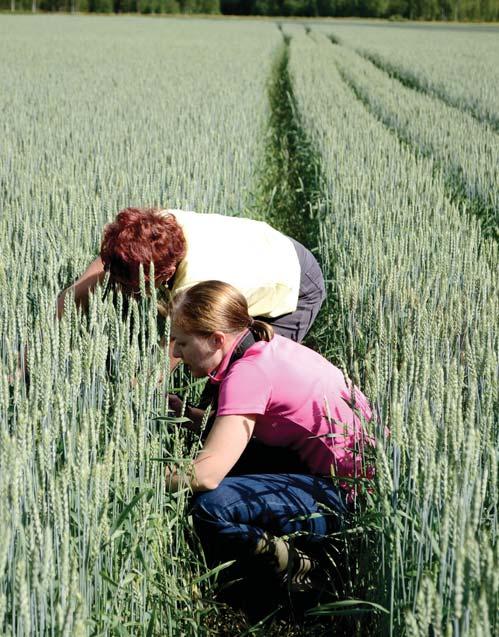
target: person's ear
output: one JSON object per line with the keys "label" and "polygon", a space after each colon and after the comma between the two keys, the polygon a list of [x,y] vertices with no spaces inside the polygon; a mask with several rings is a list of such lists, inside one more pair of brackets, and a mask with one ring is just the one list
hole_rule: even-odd
{"label": "person's ear", "polygon": [[214,331],[210,336],[210,340],[211,344],[214,348],[215,349],[222,349],[225,343],[226,339],[226,337],[224,333],[220,331]]}
{"label": "person's ear", "polygon": [[176,268],[173,264],[165,273],[162,278],[162,282],[165,284],[172,278],[176,271]]}

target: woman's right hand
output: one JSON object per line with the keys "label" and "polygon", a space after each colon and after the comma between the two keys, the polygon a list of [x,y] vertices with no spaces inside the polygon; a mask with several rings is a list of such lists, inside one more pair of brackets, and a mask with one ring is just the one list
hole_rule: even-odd
{"label": "woman's right hand", "polygon": [[[184,417],[190,419],[180,425],[196,433],[200,433],[201,426],[205,412],[203,409],[201,409],[187,405],[184,411]],[[178,396],[174,394],[168,394],[168,408],[169,412],[173,412],[173,415],[178,418],[182,415],[184,401]]]}

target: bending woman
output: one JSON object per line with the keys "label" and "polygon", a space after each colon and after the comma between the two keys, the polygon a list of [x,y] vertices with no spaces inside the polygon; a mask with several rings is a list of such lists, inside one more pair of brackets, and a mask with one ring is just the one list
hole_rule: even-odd
{"label": "bending woman", "polygon": [[247,219],[214,214],[201,214],[189,211],[127,208],[119,212],[115,220],[104,228],[100,253],[78,280],[60,294],[58,301],[58,316],[63,316],[65,294],[71,292],[79,305],[86,308],[89,292],[104,279],[105,271],[109,272],[111,282],[118,284],[125,293],[133,294],[139,291],[139,269],[142,264],[147,282],[150,262],[154,264],[156,287],[174,296],[200,282],[211,279],[224,280],[236,287],[246,298],[251,316],[260,317],[273,324],[275,332],[301,342],[310,328],[325,298],[325,287],[322,273],[316,259],[304,246],[274,229],[266,223]]}
{"label": "bending woman", "polygon": [[[274,332],[272,326],[250,317],[245,297],[230,285],[217,281],[208,281],[194,286],[174,299],[171,310],[174,353],[186,363],[195,377],[207,377],[219,390],[216,419],[203,447],[188,471],[174,466],[167,471],[171,491],[188,485],[196,494],[193,509],[193,518],[208,559],[212,563],[234,559],[247,564],[257,556],[268,562],[282,583],[292,587],[308,585],[314,564],[310,556],[292,546],[284,536],[306,532],[308,547],[320,545],[324,536],[338,528],[355,496],[351,480],[370,475],[363,461],[364,447],[373,442],[364,432],[361,419],[370,420],[371,412],[364,394],[347,382],[342,372],[317,353]],[[252,438],[274,449],[283,448],[295,450],[304,466],[302,473],[270,473],[227,477]]]}

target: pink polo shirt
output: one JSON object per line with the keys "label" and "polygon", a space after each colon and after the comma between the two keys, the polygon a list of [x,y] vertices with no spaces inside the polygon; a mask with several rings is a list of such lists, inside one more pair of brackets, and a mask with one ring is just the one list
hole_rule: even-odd
{"label": "pink polo shirt", "polygon": [[[266,445],[292,448],[296,451],[313,474],[345,476],[368,476],[371,472],[363,468],[362,453],[365,443],[373,444],[373,440],[364,433],[359,415],[368,421],[372,416],[366,397],[357,389],[349,387],[342,372],[316,352],[289,339],[276,334],[270,342],[260,341],[249,348],[242,357],[227,368],[233,349],[226,355],[211,379],[220,383],[220,389],[217,415],[246,414],[256,414],[254,437]],[[353,397],[355,401],[355,412],[351,406]]]}

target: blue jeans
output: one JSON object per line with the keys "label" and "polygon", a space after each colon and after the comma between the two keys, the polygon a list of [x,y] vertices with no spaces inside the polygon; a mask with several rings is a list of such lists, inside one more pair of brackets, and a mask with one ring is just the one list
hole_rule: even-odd
{"label": "blue jeans", "polygon": [[251,559],[259,539],[266,533],[277,537],[298,533],[306,533],[305,542],[311,546],[320,544],[326,535],[340,529],[349,511],[341,489],[333,485],[331,478],[298,474],[259,474],[238,476],[225,478],[216,490],[196,494],[192,509],[194,524],[209,564],[236,559],[246,560]]}

